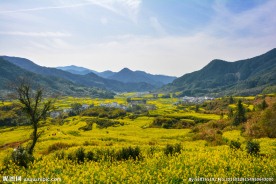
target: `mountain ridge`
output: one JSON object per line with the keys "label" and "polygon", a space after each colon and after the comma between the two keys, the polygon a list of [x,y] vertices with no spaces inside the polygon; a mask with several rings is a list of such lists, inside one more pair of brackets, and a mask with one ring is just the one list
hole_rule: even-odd
{"label": "mountain ridge", "polygon": [[177,77],[158,74],[151,74],[144,71],[138,71],[140,70],[133,71],[126,67],[117,72],[115,72],[108,70],[102,72],[98,72],[94,70],[91,70],[86,68],[73,65],[69,65],[71,66],[55,67],[57,68],[75,74],[85,75],[92,72],[99,76],[107,79],[111,79],[126,83],[146,82],[147,83],[160,87],[173,81]]}
{"label": "mountain ridge", "polygon": [[96,87],[100,88],[119,92],[132,91],[147,91],[156,89],[156,87],[152,85],[144,83],[145,82],[135,83],[123,83],[119,81],[108,79],[103,78],[91,72],[91,73],[84,75],[73,74],[59,69],[47,67],[44,67],[40,66],[29,60],[24,58],[14,57],[5,56],[1,56],[0,58],[4,58],[3,59],[8,61],[28,71],[45,76],[52,76],[64,79],[79,85],[82,85],[88,87]]}
{"label": "mountain ridge", "polygon": [[126,83],[131,82],[143,82],[141,81],[160,87],[173,81],[176,77],[164,75],[156,75],[137,70],[138,71],[133,71],[128,68],[123,68],[123,69],[113,75],[108,78],[111,79],[119,81]]}
{"label": "mountain ridge", "polygon": [[228,62],[223,60],[217,59],[213,60],[205,66],[200,70],[189,73],[182,76],[173,81],[172,83],[165,86],[161,89],[168,91],[175,92],[181,92],[181,95],[205,95],[207,94],[215,96],[229,95],[230,94],[235,95],[239,95],[256,94],[261,92],[268,87],[276,85],[276,49],[274,48],[264,54],[247,59],[240,60],[233,62]]}
{"label": "mountain ridge", "polygon": [[60,95],[81,96],[101,97],[108,98],[112,98],[115,94],[102,89],[85,87],[80,85],[75,84],[67,80],[62,79],[57,77],[49,76],[44,76],[28,71],[17,66],[8,61],[7,61],[0,57],[0,92],[1,90],[0,97],[2,98],[6,97],[7,94],[11,92],[9,84],[13,84],[17,82],[18,79],[23,78],[30,80],[31,83],[34,82],[38,85],[44,88],[46,95],[55,95],[62,94]]}

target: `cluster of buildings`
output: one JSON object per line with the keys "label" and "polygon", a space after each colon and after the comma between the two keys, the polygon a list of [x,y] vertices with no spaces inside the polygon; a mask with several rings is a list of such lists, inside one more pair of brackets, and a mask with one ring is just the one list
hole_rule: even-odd
{"label": "cluster of buildings", "polygon": [[[137,105],[142,105],[148,110],[153,110],[157,108],[155,106],[151,104],[147,104],[147,101],[143,99],[139,99],[133,100],[130,99],[127,106],[125,105],[120,104],[116,102],[108,103],[102,103],[98,106],[103,107],[116,108],[126,110],[130,109]],[[71,108],[66,108],[68,109],[57,110],[50,112],[50,117],[55,118],[59,117],[64,114],[72,112],[74,110]],[[84,110],[90,108],[90,105],[86,104],[83,104],[80,110]]]}
{"label": "cluster of buildings", "polygon": [[[50,112],[50,117],[52,118],[56,118],[60,116],[65,113],[68,113],[72,111],[72,108],[65,108],[67,109],[57,110]],[[82,104],[81,109],[81,110],[85,110],[89,108],[91,106],[87,104]]]}
{"label": "cluster of buildings", "polygon": [[200,104],[206,101],[212,100],[215,98],[204,96],[206,97],[191,97],[185,96],[181,98],[179,103],[190,104],[188,103],[195,104]]}
{"label": "cluster of buildings", "polygon": [[125,110],[127,109],[127,107],[123,105],[116,103],[118,102],[113,102],[111,103],[101,103],[100,106],[103,107],[117,108]]}

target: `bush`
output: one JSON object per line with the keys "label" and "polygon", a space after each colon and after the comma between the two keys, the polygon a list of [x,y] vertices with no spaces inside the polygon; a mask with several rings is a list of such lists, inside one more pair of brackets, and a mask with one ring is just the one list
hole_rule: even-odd
{"label": "bush", "polygon": [[184,119],[168,118],[158,117],[153,120],[153,121],[150,125],[150,127],[154,128],[157,127],[161,127],[166,129],[173,128],[178,129],[189,128],[195,125],[195,124],[194,120],[188,119]]}
{"label": "bush", "polygon": [[71,161],[75,160],[75,157],[73,153],[69,153],[67,157],[68,160],[73,160]]}
{"label": "bush", "polygon": [[86,110],[82,112],[82,115],[86,116],[90,116],[104,118],[112,119],[126,116],[126,111],[122,109],[110,107],[93,107],[91,108]]}
{"label": "bush", "polygon": [[263,112],[259,113],[259,112],[252,115],[252,117],[246,122],[245,127],[245,135],[251,138],[259,138],[263,137],[276,138],[276,103],[274,103],[274,104],[264,110]]}
{"label": "bush", "polygon": [[180,153],[182,149],[182,147],[180,143],[176,144],[174,146],[174,153]]}
{"label": "bush", "polygon": [[135,160],[139,159],[140,153],[140,149],[138,146],[134,148],[130,147],[126,148],[123,148],[117,152],[117,160],[126,160],[131,159]]}
{"label": "bush", "polygon": [[150,155],[154,155],[154,153],[159,149],[155,146],[150,146],[150,148],[148,150],[148,154]]}
{"label": "bush", "polygon": [[30,163],[34,161],[34,157],[28,153],[26,149],[23,147],[20,146],[12,152],[12,160],[16,165],[25,167],[25,169],[28,165]]}
{"label": "bush", "polygon": [[87,159],[91,161],[95,161],[96,160],[93,152],[92,151],[88,151],[86,157]]}
{"label": "bush", "polygon": [[162,126],[160,127],[167,129],[171,128],[169,127],[171,126],[167,123],[162,123]]}
{"label": "bush", "polygon": [[164,149],[164,154],[168,156],[169,155],[175,155],[173,154],[180,153],[182,149],[182,148],[181,144],[174,144],[176,145],[167,144],[165,148]]}
{"label": "bush", "polygon": [[92,130],[93,126],[93,122],[86,122],[86,125],[84,126],[79,128],[79,130],[87,131]]}
{"label": "bush", "polygon": [[77,131],[71,130],[73,131],[68,131],[67,133],[73,136],[81,136],[80,132],[78,131]]}
{"label": "bush", "polygon": [[85,155],[84,148],[80,147],[82,148],[77,149],[76,154],[76,158],[78,162],[79,163],[84,162]]}
{"label": "bush", "polygon": [[168,154],[172,155],[174,150],[173,149],[173,145],[167,144],[164,150],[165,155],[170,155]]}
{"label": "bush", "polygon": [[[74,152],[72,152],[68,153],[67,158],[69,160],[76,161],[80,164],[84,162],[85,160],[86,159],[90,161],[100,162],[101,161],[106,161],[111,162],[117,160],[119,161],[132,159],[134,160],[138,160],[142,158],[140,149],[138,146],[134,148],[130,147],[124,147],[117,151],[113,149],[97,149],[93,151],[89,151],[85,154],[85,149],[81,147]],[[56,153],[56,158],[62,159],[66,158],[63,151],[62,156],[59,151],[57,155]]]}
{"label": "bush", "polygon": [[231,141],[230,144],[230,148],[233,149],[240,149],[241,145],[241,143],[237,141]]}
{"label": "bush", "polygon": [[246,148],[247,150],[248,155],[249,154],[256,155],[260,152],[260,144],[258,142],[252,141],[248,141],[247,144]]}
{"label": "bush", "polygon": [[65,157],[65,153],[62,149],[62,151],[59,151],[55,153],[55,157],[59,159],[64,159]]}
{"label": "bush", "polygon": [[53,144],[48,147],[47,151],[48,153],[58,150],[62,149],[66,149],[73,146],[74,145],[72,145],[65,143],[60,142]]}
{"label": "bush", "polygon": [[96,120],[97,127],[101,129],[106,128],[113,126],[113,127],[118,126],[123,126],[124,124],[125,123],[120,123],[120,122],[107,119],[96,119],[95,122]]}

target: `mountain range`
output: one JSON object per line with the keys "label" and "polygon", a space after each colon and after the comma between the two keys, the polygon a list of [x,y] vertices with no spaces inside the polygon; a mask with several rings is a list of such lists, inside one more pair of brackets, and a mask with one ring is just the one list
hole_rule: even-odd
{"label": "mountain range", "polygon": [[154,75],[141,71],[135,71],[125,68],[118,72],[107,71],[103,72],[94,71],[86,68],[75,66],[70,66],[54,68],[40,66],[27,59],[18,57],[0,56],[0,90],[2,95],[7,92],[6,84],[11,83],[21,76],[27,76],[46,88],[55,93],[59,93],[64,95],[83,96],[112,97],[116,92],[143,91],[150,91],[166,93],[175,93],[179,96],[210,96],[239,95],[255,95],[261,93],[276,93],[276,49],[273,49],[265,54],[248,59],[231,62],[216,59],[212,61],[200,70],[186,74],[181,77],[175,79],[175,77],[160,75]]}
{"label": "mountain range", "polygon": [[172,83],[165,86],[160,91],[176,92],[180,92],[180,96],[196,96],[201,96],[208,95],[212,96],[235,95],[254,95],[260,93],[276,92],[276,50],[275,48],[270,51],[262,55],[248,59],[236,61],[237,62],[229,62],[221,60],[216,59],[212,61],[202,69],[182,76],[173,81]]}
{"label": "mountain range", "polygon": [[68,66],[64,66],[56,67],[57,69],[61,69],[61,70],[69,72],[75,74],[81,75],[85,75],[90,73],[94,73],[99,76],[105,78],[107,78],[115,74],[117,72],[113,72],[109,70],[102,72],[96,72],[98,71],[88,69],[83,67],[72,65]]}
{"label": "mountain range", "polygon": [[93,73],[103,78],[115,80],[125,83],[137,83],[144,82],[150,84],[154,86],[160,87],[164,85],[172,82],[176,77],[169,76],[163,75],[155,75],[147,73],[143,71],[133,71],[127,68],[124,68],[118,72],[113,72],[109,70],[103,72],[99,72],[82,67],[71,65],[72,66],[57,67],[57,69],[60,69],[74,74],[85,75],[91,73]]}
{"label": "mountain range", "polygon": [[109,91],[102,89],[94,87],[86,87],[58,77],[52,76],[48,76],[37,74],[21,68],[4,59],[0,56],[0,97],[5,98],[8,93],[12,90],[11,86],[17,82],[20,77],[23,77],[31,81],[35,81],[35,84],[38,84],[45,89],[46,95],[59,95],[80,96],[89,96],[93,97],[112,98],[115,94]]}
{"label": "mountain range", "polygon": [[40,66],[29,60],[24,58],[16,57],[2,56],[1,58],[23,69],[36,74],[48,77],[54,77],[68,81],[75,84],[87,87],[95,87],[112,91],[116,92],[139,91],[148,91],[156,89],[157,87],[148,83],[144,82],[137,82],[139,83],[133,82],[125,83],[118,81],[110,79],[106,79],[99,76],[93,73],[92,72],[84,75],[72,74],[72,73],[55,68],[46,67]]}

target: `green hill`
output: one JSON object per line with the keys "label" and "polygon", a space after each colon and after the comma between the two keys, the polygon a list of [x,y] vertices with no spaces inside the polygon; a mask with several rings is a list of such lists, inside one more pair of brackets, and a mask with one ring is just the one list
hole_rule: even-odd
{"label": "green hill", "polygon": [[114,93],[104,90],[98,88],[86,87],[79,85],[77,85],[67,80],[60,78],[52,76],[44,76],[30,72],[19,67],[1,58],[0,59],[0,97],[4,98],[11,90],[9,86],[17,81],[18,78],[23,77],[33,80],[38,84],[43,87],[48,95],[56,95],[61,94],[59,95],[81,96],[100,97],[105,98],[112,98],[114,95]]}
{"label": "green hill", "polygon": [[276,92],[276,49],[272,49],[272,50],[264,54],[250,59],[242,60],[234,62],[229,62],[221,60],[213,60],[201,70],[186,74],[181,77],[176,79],[170,84],[162,88],[162,90],[176,92],[181,92],[180,96],[187,95],[197,96],[208,95],[216,96],[231,95],[253,95],[264,92]]}
{"label": "green hill", "polygon": [[0,58],[2,58],[11,63],[20,67],[21,68],[26,70],[43,76],[52,77],[57,77],[66,80],[70,81],[75,84],[78,85],[82,85],[88,87],[95,87],[114,91],[118,92],[133,91],[147,91],[151,90],[156,89],[156,86],[154,86],[148,83],[144,82],[130,82],[126,83],[110,79],[103,78],[93,73],[92,72],[85,75],[81,75],[75,74],[55,68],[46,67],[40,66],[29,60],[28,59],[16,57],[3,56]]}

